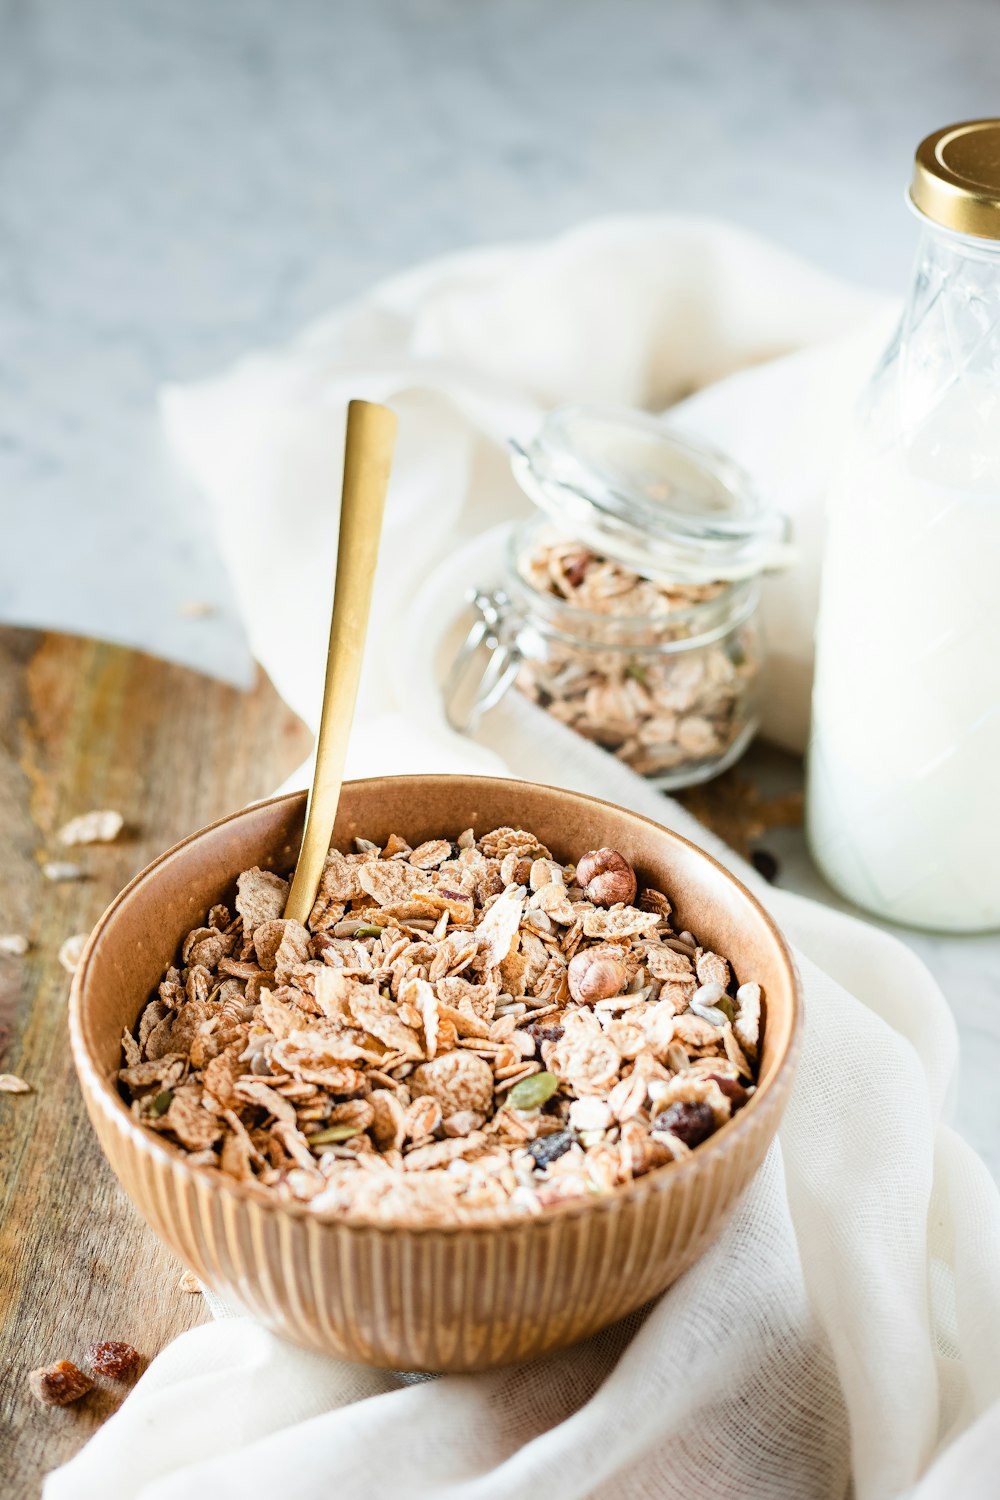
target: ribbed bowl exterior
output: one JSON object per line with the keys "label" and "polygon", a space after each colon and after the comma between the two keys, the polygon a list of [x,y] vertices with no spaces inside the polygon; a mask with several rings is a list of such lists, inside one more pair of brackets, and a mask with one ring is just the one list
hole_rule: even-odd
{"label": "ribbed bowl exterior", "polygon": [[[675,852],[678,845],[739,893],[737,921],[752,907],[761,915],[757,945],[772,943],[768,1025],[777,1035],[755,1099],[731,1123],[684,1161],[649,1174],[611,1196],[558,1207],[539,1217],[489,1226],[395,1229],[317,1218],[298,1206],[279,1205],[220,1177],[190,1168],[180,1153],[135,1124],[113,1085],[121,1016],[131,1026],[180,938],[208,906],[204,896],[227,891],[244,863],[214,862],[200,883],[185,867],[201,857],[198,841],[256,815],[277,868],[288,867],[302,813],[301,797],[275,799],[205,830],[144,871],[102,918],[77,973],[71,1005],[71,1040],[88,1111],[114,1172],[150,1226],[208,1286],[296,1343],[355,1361],[400,1369],[469,1372],[536,1356],[581,1339],[641,1305],[674,1281],[714,1239],[767,1152],[789,1093],[800,1031],[793,970],[783,943],[751,896],[702,852],[640,818],[572,794],[531,787],[530,792],[573,803],[571,811],[595,837],[581,845],[571,830],[575,851],[610,841],[601,810],[640,825]],[[165,904],[180,923],[172,927],[162,953],[140,944],[139,973],[122,911],[143,883],[167,880],[163,864],[172,860],[175,890],[165,889]],[[461,778],[394,778],[388,785],[431,783],[462,812],[479,811],[482,795],[469,800],[468,783],[491,788],[490,815],[467,819],[481,828],[511,821],[517,783]],[[421,818],[411,837],[452,826],[440,806]],[[378,837],[371,813],[361,796],[358,819]],[[409,835],[399,808],[386,810],[393,827]],[[523,825],[538,830],[539,819],[522,816]]]}

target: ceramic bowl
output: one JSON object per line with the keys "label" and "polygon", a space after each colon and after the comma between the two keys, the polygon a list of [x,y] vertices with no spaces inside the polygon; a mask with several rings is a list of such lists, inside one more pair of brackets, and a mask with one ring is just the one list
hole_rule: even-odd
{"label": "ceramic bowl", "polygon": [[189,1166],[181,1150],[133,1123],[116,1083],[122,1029],[131,1028],[186,934],[216,902],[232,903],[237,873],[256,864],[285,874],[295,862],[306,800],[301,792],[254,805],[195,833],[151,864],[117,897],[95,928],[74,978],[70,1011],[71,1046],[90,1117],[113,1169],[143,1217],[186,1265],[215,1292],[298,1344],[371,1365],[427,1371],[474,1371],[535,1357],[589,1335],[652,1298],[677,1278],[712,1243],[765,1155],[790,1091],[801,1019],[794,968],[782,937],[755,898],[715,860],[681,837],[638,815],[583,795],[513,780],[458,776],[416,776],[355,781],[344,786],[333,842],[344,849],[356,834],[383,842],[395,830],[415,845],[430,837],[508,825],[527,827],[567,863],[592,847],[613,846],[632,861],[642,882],[665,890],[675,905],[677,923],[731,960],[736,976],[760,981],[766,998],[759,1086],[748,1105],[687,1158],[653,1171],[607,1196],[555,1205],[536,1218],[492,1225],[380,1228],[345,1218],[325,1222],[300,1205],[269,1203],[240,1184]]}

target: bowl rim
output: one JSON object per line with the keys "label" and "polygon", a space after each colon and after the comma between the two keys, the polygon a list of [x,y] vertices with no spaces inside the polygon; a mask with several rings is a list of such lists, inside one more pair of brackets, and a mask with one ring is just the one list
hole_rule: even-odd
{"label": "bowl rim", "polygon": [[733,1152],[752,1129],[763,1105],[775,1093],[787,1095],[802,1042],[803,1004],[798,969],[782,932],[756,896],[720,861],[691,840],[647,816],[593,795],[518,778],[444,772],[353,778],[343,783],[345,788],[400,782],[416,785],[445,780],[477,781],[516,794],[517,787],[528,787],[627,815],[704,859],[741,893],[764,923],[786,973],[792,1010],[787,1040],[768,1080],[757,1088],[746,1105],[706,1141],[681,1160],[671,1161],[599,1195],[556,1201],[536,1214],[470,1221],[383,1223],[345,1212],[315,1213],[303,1202],[273,1198],[264,1188],[229,1178],[217,1170],[191,1166],[183,1150],[134,1122],[118,1089],[100,1072],[85,1040],[83,1025],[84,992],[91,963],[107,924],[136,888],[202,836],[265,807],[305,800],[305,788],[255,801],[188,834],[141,869],[109,904],[93,928],[72,979],[69,1002],[69,1028],[72,1057],[83,1094],[104,1112],[134,1147],[159,1166],[180,1174],[192,1187],[221,1192],[241,1203],[308,1222],[319,1228],[338,1228],[382,1235],[491,1235],[543,1227],[563,1218],[578,1218],[647,1196],[708,1167],[709,1163]]}

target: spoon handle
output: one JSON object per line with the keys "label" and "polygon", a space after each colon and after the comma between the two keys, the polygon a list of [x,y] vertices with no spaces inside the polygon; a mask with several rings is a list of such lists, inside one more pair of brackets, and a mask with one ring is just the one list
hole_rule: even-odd
{"label": "spoon handle", "polygon": [[308,802],[303,840],[284,916],[305,924],[314,904],[333,830],[342,784],[345,759],[357,695],[397,423],[396,415],[384,406],[357,400],[349,402],[335,589],[324,692],[313,780]]}

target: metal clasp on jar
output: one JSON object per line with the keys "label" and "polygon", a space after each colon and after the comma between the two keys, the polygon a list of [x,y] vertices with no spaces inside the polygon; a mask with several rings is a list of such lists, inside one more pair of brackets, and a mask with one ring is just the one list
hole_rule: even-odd
{"label": "metal clasp on jar", "polygon": [[505,637],[502,627],[510,606],[509,596],[501,588],[490,591],[475,590],[468,597],[476,616],[448,674],[443,691],[446,718],[451,727],[461,733],[474,733],[486,712],[498,703],[514,681],[521,664],[521,655],[515,641]]}

